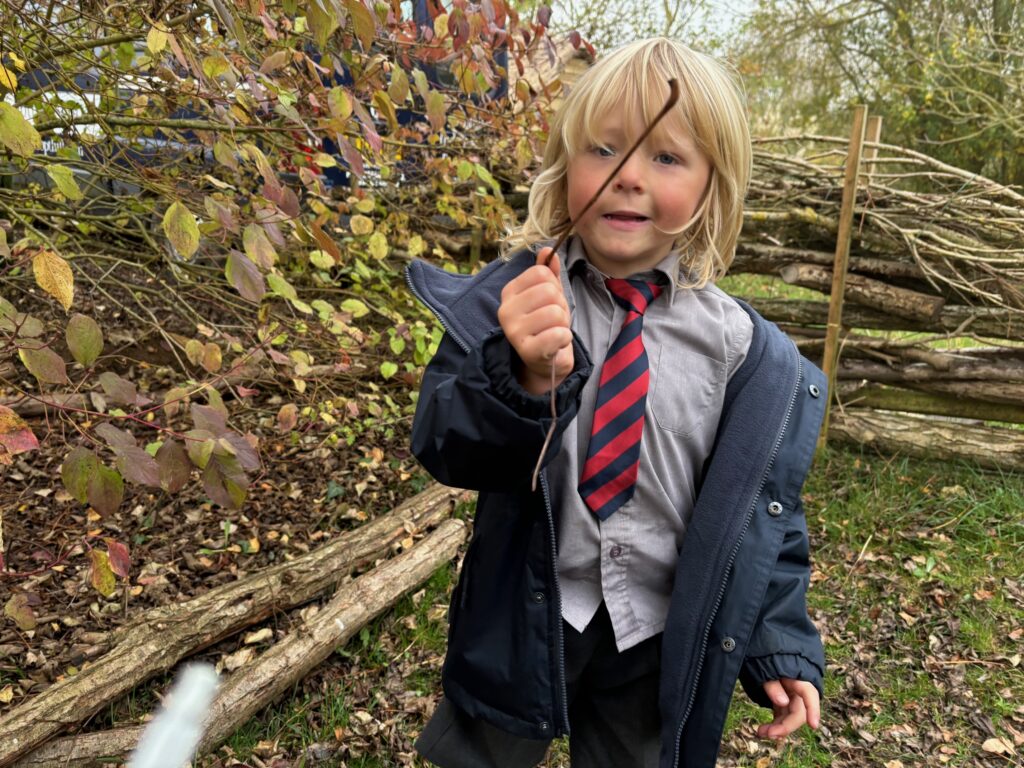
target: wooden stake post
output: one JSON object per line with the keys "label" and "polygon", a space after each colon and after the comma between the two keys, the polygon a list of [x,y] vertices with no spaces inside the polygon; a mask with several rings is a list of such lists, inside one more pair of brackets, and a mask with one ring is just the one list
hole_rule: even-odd
{"label": "wooden stake post", "polygon": [[[855,108],[845,171],[843,193],[837,238],[823,361],[823,370],[827,377],[830,400],[834,395],[843,303],[853,221],[862,151],[865,137],[866,107],[860,106]],[[823,448],[827,439],[829,423],[829,410],[827,407],[817,447]]]}

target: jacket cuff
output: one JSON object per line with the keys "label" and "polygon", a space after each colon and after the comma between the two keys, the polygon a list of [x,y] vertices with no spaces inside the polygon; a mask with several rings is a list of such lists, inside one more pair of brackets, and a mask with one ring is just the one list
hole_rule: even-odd
{"label": "jacket cuff", "polygon": [[[515,372],[521,363],[520,358],[501,330],[497,328],[484,339],[481,346],[482,368],[489,380],[495,396],[523,418],[549,423],[551,414],[550,394],[534,395],[525,390],[516,379]],[[588,377],[592,368],[588,354],[574,333],[573,344],[574,368],[556,389],[556,408],[560,416],[570,411],[575,412],[575,408],[571,409]]]}
{"label": "jacket cuff", "polygon": [[812,683],[818,691],[819,697],[824,698],[823,683],[823,670],[816,664],[801,654],[780,653],[772,655],[744,659],[742,682],[747,695],[758,705],[771,708],[772,704],[763,689],[765,682],[786,678],[804,681]]}

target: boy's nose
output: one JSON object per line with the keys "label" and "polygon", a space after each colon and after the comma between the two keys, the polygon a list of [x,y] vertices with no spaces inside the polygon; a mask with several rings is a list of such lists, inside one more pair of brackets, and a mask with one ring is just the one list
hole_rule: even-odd
{"label": "boy's nose", "polygon": [[623,191],[635,191],[643,188],[642,158],[639,157],[639,150],[631,156],[616,175],[613,185],[616,190]]}

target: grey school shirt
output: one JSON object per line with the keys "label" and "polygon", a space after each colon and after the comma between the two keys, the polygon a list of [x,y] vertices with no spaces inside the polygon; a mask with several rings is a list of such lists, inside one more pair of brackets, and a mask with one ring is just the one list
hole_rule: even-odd
{"label": "grey school shirt", "polygon": [[663,291],[644,314],[643,338],[649,361],[650,374],[637,482],[633,497],[602,523],[589,511],[578,492],[578,481],[586,456],[601,370],[607,351],[620,329],[626,314],[606,289],[603,275],[587,261],[579,238],[573,238],[563,259],[562,282],[573,314],[572,327],[590,352],[595,368],[582,393],[579,414],[563,435],[561,450],[548,467],[558,518],[558,572],[561,588],[563,619],[582,633],[604,600],[610,615],[618,650],[623,651],[664,630],[679,550],[694,506],[702,466],[711,449],[721,413],[727,380],[744,360],[752,337],[752,321],[735,303],[713,284],[699,290],[678,288],[678,254],[670,253],[654,270],[633,276],[663,283]]}

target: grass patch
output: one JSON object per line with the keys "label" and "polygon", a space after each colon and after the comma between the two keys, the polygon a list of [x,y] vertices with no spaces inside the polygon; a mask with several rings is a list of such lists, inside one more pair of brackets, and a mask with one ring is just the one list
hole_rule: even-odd
{"label": "grass patch", "polygon": [[[756,724],[770,720],[770,714],[752,705],[738,687],[729,712],[719,767],[853,768],[899,762],[906,766],[1006,766],[1018,758],[986,753],[981,746],[995,735],[1013,744],[1014,734],[1024,732],[1024,675],[1024,595],[1020,564],[1024,559],[1024,477],[986,472],[970,465],[885,457],[840,447],[827,449],[817,460],[804,490],[814,567],[808,608],[824,636],[828,661],[822,729],[816,734],[804,729],[782,745],[763,742],[755,736]],[[439,570],[425,587],[360,633],[285,700],[236,733],[229,747],[238,759],[267,753],[267,744],[298,762],[311,746],[328,741],[339,752],[331,764],[375,768],[423,764],[410,748],[439,692],[439,673],[447,632],[445,609],[454,576],[454,566]],[[568,745],[557,741],[544,764],[550,768],[568,767]],[[408,700],[429,702],[413,712]]]}

